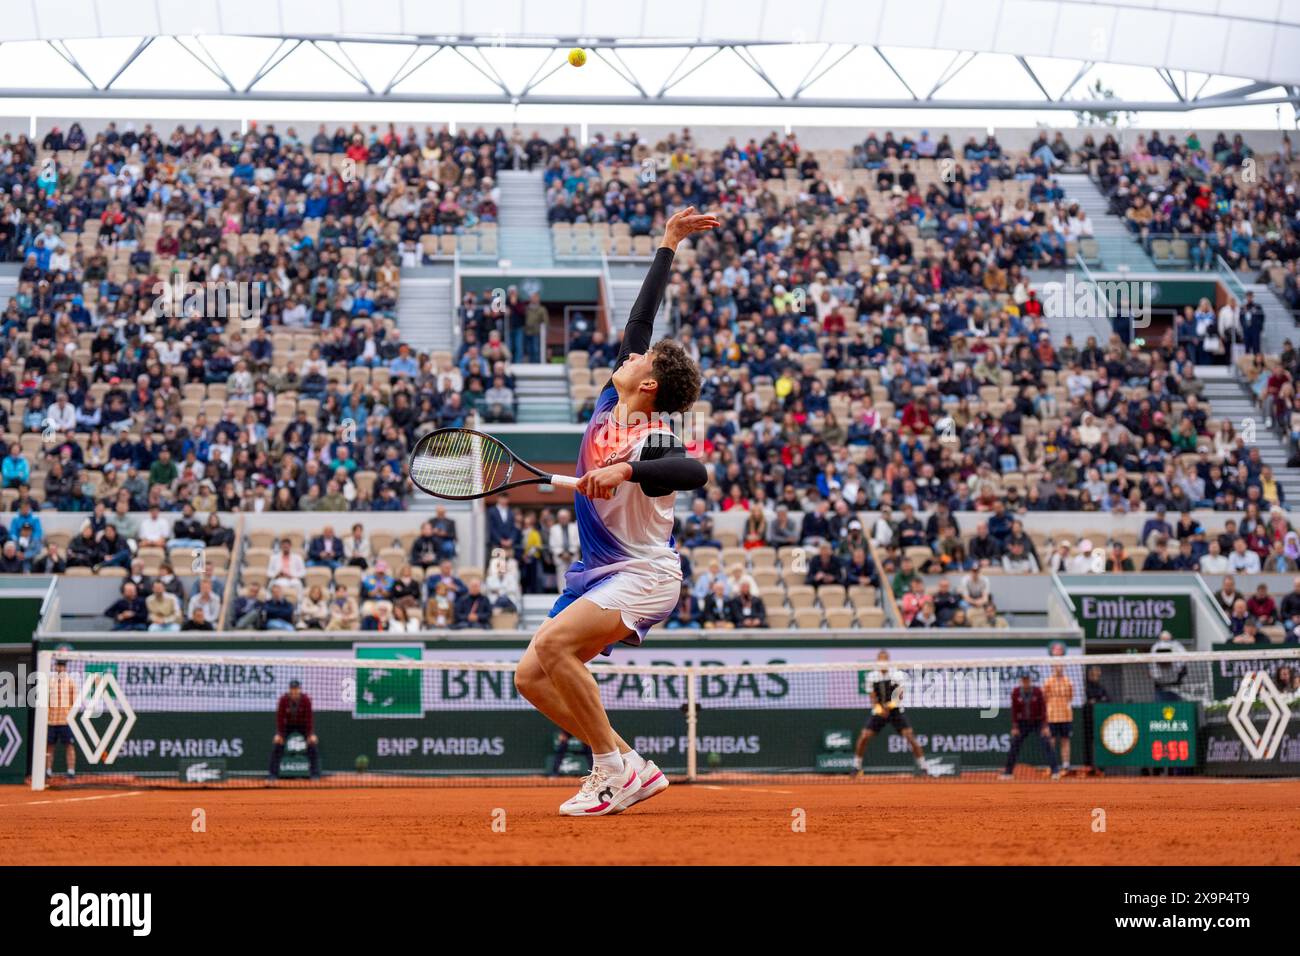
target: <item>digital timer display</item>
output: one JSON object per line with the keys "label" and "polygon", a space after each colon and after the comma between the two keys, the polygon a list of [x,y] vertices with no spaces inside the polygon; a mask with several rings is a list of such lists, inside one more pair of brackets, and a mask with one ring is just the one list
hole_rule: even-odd
{"label": "digital timer display", "polygon": [[1128,766],[1133,767],[1195,766],[1197,757],[1198,710],[1195,702],[1168,702],[1121,704],[1096,704],[1093,716],[1095,762],[1100,767]]}

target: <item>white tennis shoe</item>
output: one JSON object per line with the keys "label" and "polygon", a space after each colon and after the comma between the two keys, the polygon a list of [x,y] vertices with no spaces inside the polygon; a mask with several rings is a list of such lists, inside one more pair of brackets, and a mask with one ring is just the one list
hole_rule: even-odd
{"label": "white tennis shoe", "polygon": [[651,761],[646,761],[645,768],[639,773],[641,788],[634,794],[621,806],[612,812],[621,812],[642,801],[646,800],[668,788],[669,781],[665,774]]}
{"label": "white tennis shoe", "polygon": [[641,788],[641,777],[630,765],[626,765],[620,775],[612,775],[600,768],[595,768],[584,779],[577,794],[560,806],[559,814],[583,817],[609,814],[623,807]]}

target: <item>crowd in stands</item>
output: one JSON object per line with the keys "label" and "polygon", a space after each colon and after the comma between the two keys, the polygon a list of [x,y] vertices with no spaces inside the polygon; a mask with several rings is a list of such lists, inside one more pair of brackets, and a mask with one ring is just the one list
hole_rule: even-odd
{"label": "crowd in stands", "polygon": [[1094,173],[1109,201],[1109,207],[1151,251],[1155,237],[1172,237],[1185,243],[1187,264],[1194,269],[1212,269],[1219,256],[1234,270],[1253,270],[1264,281],[1273,281],[1292,309],[1300,308],[1295,269],[1300,256],[1300,200],[1297,196],[1297,165],[1289,135],[1284,135],[1281,150],[1269,155],[1258,154],[1239,133],[1230,137],[1221,131],[1207,148],[1195,131],[1185,135],[1137,134],[1131,146],[1123,150],[1111,137],[1103,144]]}
{"label": "crowd in stands", "polygon": [[495,171],[523,156],[522,136],[474,131],[320,128],[310,137],[269,125],[228,134],[198,125],[166,131],[112,123],[90,137],[78,125],[48,133],[40,143],[8,133],[0,144],[0,261],[21,263],[17,291],[0,317],[0,431],[8,435],[3,477],[6,504],[28,496],[47,507],[85,509],[129,486],[135,509],[157,499],[165,510],[191,499],[202,510],[401,509],[403,449],[425,423],[460,424],[477,404],[503,419],[514,406],[499,378],[510,355],[495,363],[485,340],[482,364],[441,353],[415,354],[396,338],[395,314],[400,266],[417,264],[438,248],[427,240],[496,222]]}
{"label": "crowd in stands", "polygon": [[[110,520],[60,547],[33,534],[43,508],[107,517],[136,510],[180,524],[186,512],[401,510],[405,449],[424,428],[516,417],[512,362],[537,358],[546,307],[511,288],[504,308],[470,292],[459,307],[463,338],[455,353],[416,354],[395,336],[399,268],[436,250],[425,241],[494,222],[499,169],[519,165],[543,169],[552,222],[599,225],[613,236],[652,237],[668,211],[690,203],[717,213],[724,226],[680,249],[666,299],[679,338],[704,370],[704,390],[688,435],[713,475],[679,535],[688,584],[670,627],[722,628],[760,621],[862,621],[892,598],[906,620],[957,626],[998,620],[982,577],[1085,565],[1153,570],[1252,560],[1269,569],[1295,571],[1295,542],[1278,479],[1230,421],[1216,419],[1193,372],[1215,314],[1192,309],[1165,338],[1138,349],[1117,336],[1054,345],[1027,269],[1063,265],[1093,227],[1052,178],[1060,169],[1095,165],[1119,212],[1145,230],[1188,230],[1235,264],[1234,241],[1247,231],[1259,257],[1295,271],[1295,178],[1289,154],[1260,163],[1254,183],[1235,171],[1254,156],[1240,136],[1213,144],[1154,135],[1126,155],[1113,140],[1054,133],[1013,154],[992,136],[955,145],[947,136],[874,134],[844,150],[805,150],[793,132],[701,149],[686,130],[649,145],[632,132],[590,142],[481,131],[320,130],[308,138],[267,126],[232,135],[198,127],[167,132],[111,125],[89,138],[78,128],[0,143],[0,259],[22,263],[17,294],[0,317],[0,501],[18,517],[0,527],[0,568],[131,568],[138,556]],[[256,627],[484,627],[519,608],[522,594],[553,591],[577,549],[571,515],[551,508],[491,521],[491,554],[467,556],[386,544],[369,556],[311,557],[316,534],[248,563],[228,620]],[[1033,541],[1016,517],[1033,511],[1141,513],[1160,526],[1132,540]],[[1294,349],[1275,360],[1249,356],[1269,418],[1300,439]],[[618,337],[590,324],[569,342],[571,382],[585,378],[584,415],[618,354]],[[189,626],[188,594],[176,619],[142,573],[116,622]],[[256,290],[259,320],[210,313],[214,282]],[[1192,507],[1232,514],[1231,534],[1186,531],[1182,517]],[[747,511],[747,533],[733,541],[711,535],[708,512]],[[159,309],[159,283],[201,283],[201,300]],[[957,527],[956,511],[987,514],[975,529]],[[210,545],[207,526],[179,537]],[[928,591],[920,575],[955,575]]]}

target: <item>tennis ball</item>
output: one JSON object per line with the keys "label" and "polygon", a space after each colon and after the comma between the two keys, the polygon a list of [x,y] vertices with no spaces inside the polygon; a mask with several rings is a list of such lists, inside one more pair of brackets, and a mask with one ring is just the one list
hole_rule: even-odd
{"label": "tennis ball", "polygon": [[712,768],[720,767],[722,762],[721,756],[717,751],[710,751],[707,757],[707,765]]}
{"label": "tennis ball", "polygon": [[367,770],[369,766],[369,758],[365,755],[358,755],[355,760],[355,769],[360,772],[363,772]]}
{"label": "tennis ball", "polygon": [[568,55],[568,60],[571,65],[575,67],[580,67],[585,64],[587,57],[584,49],[580,48],[573,48]]}

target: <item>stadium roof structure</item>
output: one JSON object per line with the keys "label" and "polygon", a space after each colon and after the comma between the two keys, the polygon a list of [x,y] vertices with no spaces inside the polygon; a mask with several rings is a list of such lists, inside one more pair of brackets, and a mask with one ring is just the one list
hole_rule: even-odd
{"label": "stadium roof structure", "polygon": [[[292,100],[631,105],[1185,111],[1288,102],[1300,111],[1300,0],[700,0],[79,0],[7,4],[0,32],[6,52],[36,48],[49,59],[47,68],[0,71],[0,96],[41,98]],[[1153,69],[1163,98],[1141,101],[1085,92],[1085,78],[1098,63]],[[1001,58],[1022,83],[1004,98],[987,96],[988,82],[962,92],[962,73],[975,58]],[[898,50],[942,51],[930,76],[906,78],[894,63]],[[575,87],[564,74],[566,49],[584,46],[600,80]],[[798,71],[782,78],[765,63],[778,50],[798,50]],[[724,65],[728,95],[717,91],[718,66]],[[671,68],[647,68],[649,52]],[[1048,63],[1069,83],[1044,77]],[[863,67],[868,60],[877,79],[867,79]]]}

